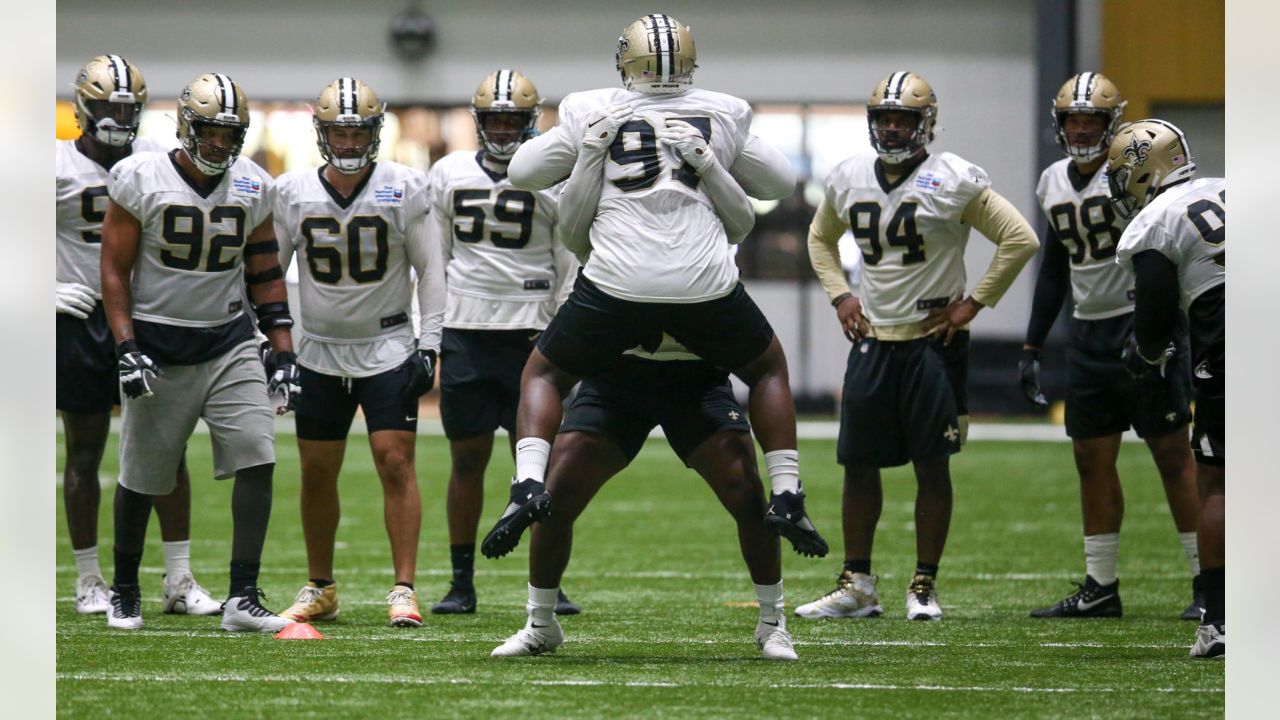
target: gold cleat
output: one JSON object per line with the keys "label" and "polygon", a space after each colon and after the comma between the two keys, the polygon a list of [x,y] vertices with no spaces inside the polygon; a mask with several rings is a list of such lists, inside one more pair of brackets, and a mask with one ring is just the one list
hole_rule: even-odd
{"label": "gold cleat", "polygon": [[339,611],[336,583],[321,588],[309,581],[298,593],[293,604],[279,615],[297,622],[331,621],[337,618]]}
{"label": "gold cleat", "polygon": [[389,623],[392,627],[421,627],[422,619],[416,599],[416,594],[414,590],[402,585],[395,585],[387,596]]}

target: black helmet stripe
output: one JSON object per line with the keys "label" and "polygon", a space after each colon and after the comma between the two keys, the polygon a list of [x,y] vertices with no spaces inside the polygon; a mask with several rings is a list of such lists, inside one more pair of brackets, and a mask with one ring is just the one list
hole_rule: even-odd
{"label": "black helmet stripe", "polygon": [[1073,99],[1078,102],[1083,101],[1089,101],[1096,84],[1096,73],[1090,72],[1085,72],[1076,76],[1076,82],[1073,88]]}
{"label": "black helmet stripe", "polygon": [[512,98],[514,82],[514,72],[509,69],[499,69],[495,75],[494,99],[495,103],[500,102],[511,102]]}
{"label": "black helmet stripe", "polygon": [[348,115],[357,113],[357,101],[356,82],[354,78],[348,77],[343,77],[339,79],[338,97],[339,109],[340,114]]}
{"label": "black helmet stripe", "polygon": [[128,63],[120,55],[107,55],[113,71],[115,89],[119,91],[132,91],[130,76],[130,69]]}
{"label": "black helmet stripe", "polygon": [[213,75],[218,83],[222,93],[222,112],[227,114],[238,115],[237,98],[234,82],[225,74],[218,73]]}
{"label": "black helmet stripe", "polygon": [[659,24],[659,15],[650,15],[649,18],[652,37],[650,43],[655,54],[656,59],[655,72],[660,79],[663,75],[663,64],[665,59],[661,50],[661,46]]}
{"label": "black helmet stripe", "polygon": [[902,70],[891,75],[886,82],[884,94],[886,100],[900,100],[905,87],[905,83],[910,73]]}

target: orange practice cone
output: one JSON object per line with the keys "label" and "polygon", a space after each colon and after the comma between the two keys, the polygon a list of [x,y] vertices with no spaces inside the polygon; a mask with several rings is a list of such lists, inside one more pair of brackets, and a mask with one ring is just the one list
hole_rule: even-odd
{"label": "orange practice cone", "polygon": [[325,638],[315,627],[307,623],[291,623],[274,636],[276,639],[293,640],[320,640]]}

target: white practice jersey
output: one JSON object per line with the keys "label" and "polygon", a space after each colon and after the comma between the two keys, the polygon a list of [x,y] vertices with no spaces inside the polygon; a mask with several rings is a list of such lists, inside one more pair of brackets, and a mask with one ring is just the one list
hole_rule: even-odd
{"label": "white practice jersey", "polygon": [[1130,313],[1134,307],[1134,278],[1114,261],[1116,248],[1126,223],[1114,210],[1110,202],[1105,166],[1087,178],[1081,176],[1071,158],[1064,158],[1048,167],[1042,174],[1036,190],[1038,200],[1051,229],[1067,250],[1070,258],[1070,274],[1074,306],[1074,317],[1084,320],[1098,320]]}
{"label": "white practice jersey", "polygon": [[890,186],[882,172],[876,152],[868,150],[843,161],[831,171],[826,183],[826,201],[849,225],[863,257],[859,293],[864,314],[872,325],[901,325],[923,320],[930,311],[962,297],[967,282],[963,256],[971,228],[961,221],[965,207],[991,183],[983,169],[947,152],[927,157],[916,169]]}
{"label": "white practice jersey", "polygon": [[284,267],[297,255],[302,333],[298,361],[315,371],[351,377],[369,376],[399,366],[416,345],[411,310],[414,292],[408,233],[411,224],[423,221],[430,209],[426,175],[396,162],[377,162],[353,194],[345,199],[321,177],[326,166],[295,170],[278,177],[274,221]]}
{"label": "white practice jersey", "polygon": [[1133,274],[1133,256],[1147,250],[1155,250],[1177,265],[1183,310],[1188,309],[1194,300],[1206,291],[1225,283],[1225,248],[1226,182],[1224,178],[1200,178],[1171,188],[1158,195],[1131,220],[1119,243],[1117,262]]}
{"label": "white practice jersey", "polygon": [[193,187],[168,153],[146,153],[125,158],[111,168],[109,197],[141,222],[141,237],[131,282],[134,319],[186,327],[218,327],[244,314],[243,252],[248,235],[271,216],[275,193],[272,177],[249,158],[240,156],[207,195]]}
{"label": "white practice jersey", "polygon": [[[106,169],[86,156],[77,148],[74,140],[57,140],[55,146],[56,204],[56,281],[61,282],[75,282],[92,288],[95,294],[100,296],[100,274],[101,230],[108,202],[109,173]],[[136,138],[132,146],[132,155],[148,152],[165,152],[165,147],[152,139]]]}
{"label": "white practice jersey", "polygon": [[699,188],[700,178],[673,148],[657,141],[655,133],[669,117],[685,120],[703,133],[718,161],[726,169],[733,164],[748,137],[752,114],[747,102],[725,94],[696,89],[674,94],[643,94],[620,89],[603,89],[567,95],[560,107],[561,134],[579,145],[588,124],[612,104],[625,103],[634,107],[635,115],[622,127],[605,163],[602,195],[590,234],[592,251],[583,273],[609,295],[632,301],[690,303],[722,297],[734,289],[738,276],[725,231],[708,196]]}
{"label": "white practice jersey", "polygon": [[447,299],[444,326],[459,329],[544,329],[553,316],[564,293],[571,286],[578,262],[567,249],[552,240],[557,214],[559,187],[533,192],[514,188],[506,176],[495,174],[481,165],[481,152],[459,151],[448,154],[433,165],[429,174],[431,203],[444,245],[447,283]]}

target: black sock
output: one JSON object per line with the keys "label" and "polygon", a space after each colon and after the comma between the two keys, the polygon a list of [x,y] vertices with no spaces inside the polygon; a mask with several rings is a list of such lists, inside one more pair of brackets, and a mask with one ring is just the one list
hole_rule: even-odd
{"label": "black sock", "polygon": [[1205,609],[1203,624],[1220,625],[1225,622],[1225,567],[1209,569],[1202,568],[1201,573],[1205,599]]}
{"label": "black sock", "polygon": [[260,568],[260,563],[240,562],[233,560],[230,565],[230,596],[245,595],[252,594],[252,589],[256,586]]}
{"label": "black sock", "polygon": [[469,589],[473,587],[473,582],[475,551],[475,543],[469,544],[459,544],[450,546],[452,569],[452,586],[462,589]]}
{"label": "black sock", "polygon": [[272,477],[273,465],[267,464],[237,471],[232,492],[232,507],[233,529],[230,578],[230,596],[245,594],[245,590],[255,586],[259,573],[261,556],[272,505]]}
{"label": "black sock", "polygon": [[936,564],[931,564],[918,561],[915,572],[916,575],[923,575],[936,578],[939,566]]}
{"label": "black sock", "polygon": [[871,568],[871,559],[861,559],[859,560],[846,560],[844,563],[844,569],[853,573],[857,573],[870,574]]}
{"label": "black sock", "polygon": [[139,583],[138,572],[143,554],[145,538],[152,505],[151,496],[135,492],[117,484],[113,511],[115,527],[114,534],[114,549],[115,574],[112,582],[117,585],[135,585]]}
{"label": "black sock", "polygon": [[411,590],[414,590],[414,583],[410,582],[397,581],[394,586],[398,586],[405,587]]}
{"label": "black sock", "polygon": [[309,581],[317,587],[322,589],[330,586],[334,584],[334,580],[330,579],[322,578],[310,578]]}

